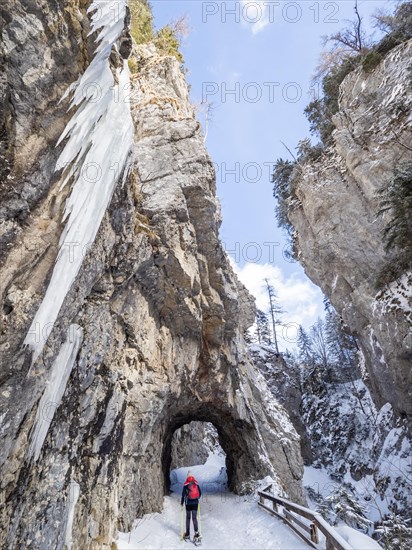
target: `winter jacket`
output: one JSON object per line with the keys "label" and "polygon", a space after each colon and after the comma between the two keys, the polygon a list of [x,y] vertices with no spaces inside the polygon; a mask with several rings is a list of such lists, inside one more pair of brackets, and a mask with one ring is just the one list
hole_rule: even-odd
{"label": "winter jacket", "polygon": [[[201,490],[199,484],[193,476],[189,476],[186,480],[184,484],[182,494],[181,501],[181,505],[186,504],[186,510],[197,510],[200,496],[201,496]],[[189,493],[189,486],[193,481],[198,487],[199,494],[199,498],[195,499],[190,499],[188,495]]]}

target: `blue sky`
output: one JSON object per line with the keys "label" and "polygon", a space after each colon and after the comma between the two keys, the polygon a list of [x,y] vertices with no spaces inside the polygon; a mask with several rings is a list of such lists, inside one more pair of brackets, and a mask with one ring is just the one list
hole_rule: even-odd
{"label": "blue sky", "polygon": [[[322,48],[321,37],[343,28],[346,19],[352,18],[354,2],[349,0],[331,2],[325,1],[276,2],[256,1],[235,2],[175,0],[151,0],[157,29],[183,14],[188,15],[190,32],[182,47],[188,73],[192,101],[199,106],[204,98],[213,103],[213,115],[207,139],[207,148],[217,168],[217,183],[223,218],[221,238],[235,263],[240,277],[256,297],[259,308],[266,309],[266,298],[262,288],[262,280],[267,275],[278,290],[279,298],[286,311],[285,322],[310,326],[323,311],[321,292],[308,281],[300,265],[287,261],[281,253],[286,240],[277,226],[274,214],[275,205],[270,180],[270,166],[280,157],[289,158],[281,140],[293,150],[300,139],[309,135],[308,124],[303,112],[311,97],[311,80]],[[378,8],[390,8],[394,3],[387,0],[359,0],[359,9],[366,23]]]}

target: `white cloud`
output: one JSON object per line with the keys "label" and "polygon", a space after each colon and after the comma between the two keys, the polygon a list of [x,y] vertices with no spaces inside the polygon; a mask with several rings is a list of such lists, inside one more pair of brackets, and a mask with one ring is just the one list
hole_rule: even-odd
{"label": "white cloud", "polygon": [[270,4],[267,0],[241,0],[240,4],[241,10],[242,23],[251,27],[252,34],[254,35],[260,32],[269,25],[269,23],[273,22],[273,8],[276,6]]}
{"label": "white cloud", "polygon": [[279,304],[286,311],[282,316],[282,320],[289,328],[282,331],[279,327],[280,337],[280,345],[282,349],[293,347],[297,326],[302,325],[306,330],[316,321],[319,316],[323,316],[323,296],[320,290],[307,279],[297,274],[286,276],[279,267],[269,264],[247,263],[242,267],[232,262],[235,271],[242,282],[256,299],[256,306],[267,313],[269,307],[267,290],[265,286],[265,277],[277,292]]}

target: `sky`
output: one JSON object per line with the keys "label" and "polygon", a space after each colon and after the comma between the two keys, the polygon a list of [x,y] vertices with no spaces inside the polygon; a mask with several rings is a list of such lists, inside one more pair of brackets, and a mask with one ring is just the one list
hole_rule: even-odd
{"label": "sky", "polygon": [[[309,136],[309,126],[303,112],[316,90],[311,83],[322,47],[322,36],[332,34],[345,26],[345,20],[353,18],[354,0],[322,1],[251,1],[151,0],[157,29],[183,15],[187,15],[190,31],[181,48],[185,61],[192,102],[199,107],[199,118],[205,123],[201,105],[205,100],[213,104],[206,145],[217,171],[217,190],[222,209],[221,239],[233,262],[239,277],[257,299],[257,306],[267,312],[269,302],[263,289],[264,279],[268,278],[278,292],[279,301],[286,312],[282,317],[287,327],[280,336],[281,348],[291,347],[293,327],[301,324],[308,329],[323,313],[322,292],[310,282],[299,264],[284,257],[286,240],[276,223],[270,173],[276,158],[291,158],[282,141],[293,151],[300,140]],[[389,0],[358,0],[359,10],[369,30],[372,15],[377,9],[391,9],[393,2]]]}

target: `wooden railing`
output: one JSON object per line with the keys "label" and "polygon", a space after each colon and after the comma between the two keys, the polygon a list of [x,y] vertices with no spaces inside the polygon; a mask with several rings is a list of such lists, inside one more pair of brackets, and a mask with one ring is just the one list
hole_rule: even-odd
{"label": "wooden railing", "polygon": [[[266,510],[282,520],[310,546],[316,549],[320,549],[318,531],[322,532],[326,540],[326,550],[353,550],[353,547],[339,535],[331,525],[323,519],[321,515],[309,509],[274,495],[270,492],[273,485],[270,485],[262,491],[258,492],[260,498],[259,505]],[[271,507],[266,504],[266,500],[272,503]]]}

